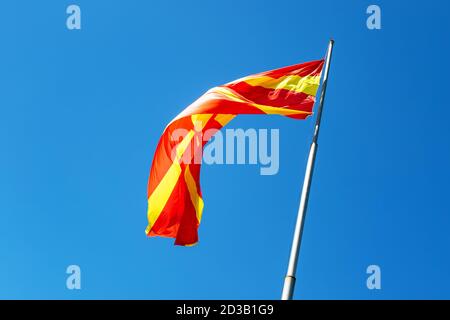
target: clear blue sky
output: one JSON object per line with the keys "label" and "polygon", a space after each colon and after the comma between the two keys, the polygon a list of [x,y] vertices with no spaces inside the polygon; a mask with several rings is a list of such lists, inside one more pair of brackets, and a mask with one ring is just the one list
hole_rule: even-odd
{"label": "clear blue sky", "polygon": [[[173,117],[209,88],[252,73],[323,57],[330,36],[336,40],[316,167],[301,252],[296,299],[354,298],[359,299],[424,298],[450,298],[450,207],[448,194],[450,175],[450,135],[448,98],[449,50],[448,1],[282,1],[2,1],[0,17],[0,298],[42,298],[75,299],[83,298],[192,299],[279,299],[285,274],[305,164],[314,120],[299,121],[275,116],[241,116],[230,123],[229,128],[278,128],[280,132],[280,172],[273,176],[260,176],[257,165],[204,166],[201,177],[205,203],[199,246],[189,248],[174,246],[171,239],[146,238],[146,185],[153,153],[162,130]],[[372,263],[382,267],[382,290],[369,291],[366,287],[366,267]],[[366,29],[366,6],[375,3],[382,9],[382,30],[373,31]],[[77,263],[82,269],[82,290],[66,290],[66,266]],[[66,28],[66,6],[78,3],[82,12],[82,30],[71,31]]]}

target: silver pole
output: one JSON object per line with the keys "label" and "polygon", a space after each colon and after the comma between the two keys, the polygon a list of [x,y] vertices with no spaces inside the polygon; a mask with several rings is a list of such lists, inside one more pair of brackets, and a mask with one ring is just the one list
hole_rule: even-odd
{"label": "silver pole", "polygon": [[297,220],[295,228],[287,273],[285,279],[281,300],[292,300],[296,278],[295,277],[304,224],[311,182],[315,161],[318,144],[318,139],[322,114],[323,107],[327,85],[327,81],[334,42],[334,40],[330,40],[327,53],[326,61],[319,106],[317,114],[315,127],[306,168],[300,202]]}

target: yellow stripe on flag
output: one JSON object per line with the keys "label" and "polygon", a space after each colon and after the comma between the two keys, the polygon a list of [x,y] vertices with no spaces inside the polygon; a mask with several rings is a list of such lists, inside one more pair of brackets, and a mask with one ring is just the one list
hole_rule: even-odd
{"label": "yellow stripe on flag", "polygon": [[194,131],[190,130],[180,143],[176,146],[176,157],[166,173],[162,179],[148,199],[148,210],[147,214],[149,225],[147,228],[146,233],[149,232],[164,208],[181,174],[181,167],[179,162],[183,154],[189,146],[192,139],[194,135]]}
{"label": "yellow stripe on flag", "polygon": [[201,132],[206,125],[209,120],[212,116],[212,114],[195,114],[191,116],[191,120],[194,125],[195,131],[200,132]]}
{"label": "yellow stripe on flag", "polygon": [[222,125],[222,127],[224,126],[232,120],[236,115],[228,114],[217,114],[214,119]]}
{"label": "yellow stripe on flag", "polygon": [[260,76],[252,78],[247,78],[243,80],[247,83],[252,86],[260,86],[269,89],[275,89],[273,90],[283,89],[315,96],[320,83],[320,76],[308,76],[302,77],[295,75],[290,75],[277,78],[273,78],[266,76]]}
{"label": "yellow stripe on flag", "polygon": [[149,228],[147,232],[148,233],[162,211],[169,198],[171,193],[175,186],[178,180],[181,173],[181,168],[178,162],[174,161],[165,175],[148,199],[148,210],[147,214],[149,223]]}
{"label": "yellow stripe on flag", "polygon": [[198,192],[196,183],[189,169],[189,165],[188,167],[187,165],[184,174],[184,176],[190,196],[190,198],[195,209],[198,222],[200,223],[202,216],[203,209],[204,205],[203,199],[200,196]]}
{"label": "yellow stripe on flag", "polygon": [[178,164],[178,163],[181,159],[188,146],[189,146],[193,137],[195,133],[192,129],[188,133],[178,145],[177,144],[176,151],[176,159],[173,160]]}
{"label": "yellow stripe on flag", "polygon": [[247,99],[244,99],[243,97],[236,95],[236,93],[230,89],[225,87],[216,87],[212,89],[210,89],[209,93],[215,93],[224,96],[228,99],[232,101],[244,103],[246,103],[251,102]]}
{"label": "yellow stripe on flag", "polygon": [[262,111],[267,114],[274,114],[287,116],[290,115],[303,114],[307,114],[309,115],[313,113],[311,112],[304,111],[300,110],[297,110],[279,107],[273,107],[264,105],[256,104],[252,104],[252,106],[254,106]]}

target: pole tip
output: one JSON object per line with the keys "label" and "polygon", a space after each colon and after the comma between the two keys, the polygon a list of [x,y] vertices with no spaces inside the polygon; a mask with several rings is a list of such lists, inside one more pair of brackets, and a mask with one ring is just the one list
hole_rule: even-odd
{"label": "pole tip", "polygon": [[330,38],[330,43],[334,44],[334,42],[335,42],[333,38]]}

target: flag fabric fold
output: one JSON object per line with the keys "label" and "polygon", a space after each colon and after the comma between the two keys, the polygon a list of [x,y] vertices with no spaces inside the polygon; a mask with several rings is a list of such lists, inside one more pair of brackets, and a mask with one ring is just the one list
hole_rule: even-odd
{"label": "flag fabric fold", "polygon": [[320,81],[324,60],[317,60],[251,75],[211,89],[189,106],[167,125],[160,139],[155,152],[148,182],[148,208],[147,213],[148,223],[146,235],[175,238],[175,245],[195,245],[198,241],[198,228],[201,220],[204,204],[200,184],[200,168],[203,148],[213,135],[239,114],[276,114],[297,119],[304,119],[311,115]]}

